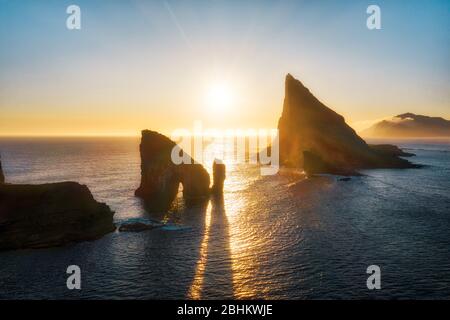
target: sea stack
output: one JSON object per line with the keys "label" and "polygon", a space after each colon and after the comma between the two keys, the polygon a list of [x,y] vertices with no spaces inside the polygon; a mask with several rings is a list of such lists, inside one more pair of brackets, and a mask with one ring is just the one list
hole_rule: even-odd
{"label": "sea stack", "polygon": [[191,163],[193,164],[183,164],[178,166],[179,178],[180,178],[179,182],[183,185],[183,196],[186,201],[190,204],[194,204],[198,202],[202,202],[203,200],[207,199],[209,195],[210,177],[208,173],[204,167],[200,164]]}
{"label": "sea stack", "polygon": [[382,152],[376,148],[372,148],[361,138],[356,133],[351,127],[347,125],[343,117],[323,104],[299,81],[288,73],[285,82],[285,96],[282,115],[278,124],[280,143],[280,164],[288,166],[305,168],[312,173],[327,173],[348,175],[355,174],[357,169],[372,168],[411,168],[416,166],[392,153],[387,152],[385,147]]}
{"label": "sea stack", "polygon": [[115,230],[113,222],[113,213],[107,205],[96,201],[87,187],[74,182],[63,182],[50,184],[32,185],[0,184],[0,250],[5,250],[29,248],[38,248],[59,246],[75,242],[97,239]]}
{"label": "sea stack", "polygon": [[135,195],[145,200],[147,210],[152,211],[164,211],[169,209],[178,192],[179,184],[183,184],[183,196],[189,203],[204,200],[209,196],[210,176],[201,164],[196,164],[192,158],[186,154],[184,158],[189,160],[190,163],[176,165],[171,158],[172,151],[176,144],[167,137],[157,132],[149,130],[143,130],[140,147],[141,165],[141,182],[139,188],[135,191]]}
{"label": "sea stack", "polygon": [[135,191],[135,195],[145,200],[151,205],[150,210],[154,209],[156,211],[168,209],[178,193],[179,179],[178,174],[175,169],[175,166],[171,160],[171,151],[176,144],[165,136],[153,131],[147,130],[143,130],[140,146],[141,168],[141,182],[139,188]]}
{"label": "sea stack", "polygon": [[5,183],[5,179],[4,174],[2,169],[1,156],[0,157],[0,184],[1,184]]}
{"label": "sea stack", "polygon": [[211,192],[215,195],[219,195],[223,194],[224,181],[226,177],[226,166],[219,160],[215,159],[213,163],[213,185],[211,189]]}

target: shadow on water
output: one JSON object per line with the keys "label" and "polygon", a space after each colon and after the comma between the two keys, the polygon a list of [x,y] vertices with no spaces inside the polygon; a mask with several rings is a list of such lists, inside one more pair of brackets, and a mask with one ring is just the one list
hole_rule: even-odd
{"label": "shadow on water", "polygon": [[199,258],[197,262],[195,274],[191,285],[185,297],[193,299],[202,299],[215,298],[230,299],[234,298],[232,263],[231,257],[228,221],[225,210],[223,196],[212,197],[208,206],[205,217],[203,238],[199,248]]}
{"label": "shadow on water", "polygon": [[164,213],[149,213],[149,217],[180,228],[169,231],[162,229],[157,229],[150,233],[152,238],[148,245],[153,246],[157,245],[158,249],[152,250],[154,255],[151,259],[153,261],[152,268],[155,263],[159,270],[164,270],[164,273],[159,275],[161,280],[157,285],[160,289],[162,295],[170,299],[174,298],[181,299],[185,297],[191,286],[194,281],[198,266],[198,262],[201,258],[201,248],[206,228],[206,224],[209,207],[208,201],[200,202],[193,205],[186,206],[184,200],[176,199],[181,203],[176,208]]}
{"label": "shadow on water", "polygon": [[175,201],[175,206],[167,212],[151,212],[147,211],[147,215],[150,219],[160,221],[176,227],[170,231],[164,228],[148,232],[144,239],[145,256],[151,255],[151,259],[143,257],[139,264],[144,265],[145,273],[153,272],[155,267],[165,272],[160,274],[158,280],[152,277],[147,280],[142,279],[141,285],[158,287],[164,298],[175,298],[206,299],[215,298],[230,299],[234,298],[232,265],[228,219],[225,211],[223,195],[219,197],[213,197],[209,200],[193,204],[187,203],[179,196]]}
{"label": "shadow on water", "polygon": [[[220,298],[229,299],[234,298],[234,294],[232,260],[230,246],[230,237],[228,220],[224,205],[223,195],[212,200],[212,219],[210,231],[212,235],[212,240],[208,249],[209,258],[205,273],[205,278],[206,278],[204,291],[205,296],[214,295],[214,291],[219,289]],[[220,278],[215,279],[216,275]],[[212,281],[208,281],[210,277]]]}

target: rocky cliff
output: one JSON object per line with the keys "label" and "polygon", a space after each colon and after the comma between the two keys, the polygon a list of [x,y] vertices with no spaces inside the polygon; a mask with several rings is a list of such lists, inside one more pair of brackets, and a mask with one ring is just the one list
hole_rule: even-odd
{"label": "rocky cliff", "polygon": [[59,183],[35,185],[0,184],[0,250],[27,248],[37,248],[58,246],[74,242],[96,239],[116,229],[113,223],[113,213],[107,205],[96,201],[87,187],[74,182],[63,182]]}
{"label": "rocky cliff", "polygon": [[[354,174],[356,169],[369,168],[409,168],[415,166],[406,160],[400,158],[394,154],[372,148],[361,138],[357,134],[351,127],[347,125],[343,117],[332,110],[319,101],[303,84],[288,73],[285,82],[285,97],[282,114],[278,124],[280,143],[280,161],[283,165],[308,168],[313,173],[323,172],[339,174]],[[308,155],[305,160],[304,154]]]}
{"label": "rocky cliff", "polygon": [[169,209],[178,192],[180,182],[183,187],[183,195],[188,203],[200,201],[207,198],[209,195],[210,178],[208,173],[202,165],[194,163],[193,159],[189,155],[184,156],[193,164],[174,164],[171,158],[171,153],[176,144],[166,136],[150,130],[143,130],[142,134],[140,147],[141,165],[141,182],[139,188],[135,191],[135,195],[145,200],[147,210],[154,211],[163,211]]}

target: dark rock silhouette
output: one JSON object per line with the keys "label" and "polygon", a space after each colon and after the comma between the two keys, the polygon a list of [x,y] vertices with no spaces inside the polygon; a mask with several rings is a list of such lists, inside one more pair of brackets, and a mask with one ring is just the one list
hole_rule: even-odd
{"label": "dark rock silhouette", "polygon": [[26,185],[4,184],[0,185],[0,250],[28,248],[38,248],[64,245],[74,242],[96,239],[115,230],[113,222],[113,213],[107,205],[96,201],[87,187],[74,182],[64,182],[51,184],[33,185]]}
{"label": "dark rock silhouette", "polygon": [[135,195],[145,200],[146,204],[146,209],[150,211],[164,211],[169,209],[178,192],[180,182],[183,187],[183,195],[187,203],[202,201],[209,196],[209,192],[210,178],[208,173],[201,164],[195,164],[194,160],[187,154],[183,155],[193,164],[174,164],[171,158],[171,153],[176,144],[171,140],[165,136],[156,132],[148,130],[143,130],[140,147],[141,163],[141,182],[139,188],[135,191]]}
{"label": "dark rock silhouette", "polygon": [[[417,167],[408,161],[385,151],[380,151],[370,147],[363,139],[359,137],[353,129],[346,124],[343,117],[327,107],[322,103],[299,81],[288,73],[285,84],[285,97],[282,115],[278,124],[280,143],[280,163],[287,166],[302,167],[314,173],[355,174],[357,169],[370,168],[406,168]],[[307,156],[305,164],[305,150]]]}
{"label": "dark rock silhouette", "polygon": [[338,175],[359,175],[355,170],[348,168],[342,168],[335,166],[332,164],[323,160],[320,156],[309,151],[303,151],[303,168],[305,172],[309,175],[319,174],[322,173],[326,173]]}
{"label": "dark rock silhouette", "polygon": [[150,211],[163,211],[168,209],[177,195],[180,179],[177,171],[171,159],[171,153],[175,143],[165,136],[153,131],[143,130],[140,147],[141,167],[141,182],[139,188],[135,191],[135,195],[146,200],[146,209]]}
{"label": "dark rock silhouette", "polygon": [[194,204],[202,201],[208,198],[210,192],[209,188],[210,184],[210,177],[207,171],[201,164],[183,164],[178,166],[178,170],[181,183],[183,187],[183,196],[188,204]]}
{"label": "dark rock silhouette", "polygon": [[139,222],[135,223],[130,223],[124,224],[119,227],[119,231],[122,232],[140,232],[150,230],[156,228],[156,226]]}
{"label": "dark rock silhouette", "polygon": [[212,193],[216,195],[219,195],[223,193],[224,181],[226,177],[226,165],[217,160],[215,160],[213,164],[213,185],[211,189]]}
{"label": "dark rock silhouette", "polygon": [[379,145],[369,145],[369,147],[379,152],[389,156],[390,156],[410,157],[415,156],[415,154],[411,153],[404,152],[404,151],[396,146],[387,144],[381,144]]}
{"label": "dark rock silhouette", "polygon": [[4,174],[2,168],[1,157],[0,159],[0,184],[1,184],[5,183],[5,179]]}
{"label": "dark rock silhouette", "polygon": [[405,138],[412,137],[450,137],[450,121],[440,117],[432,117],[410,113],[405,113],[396,116],[389,120],[384,120],[377,123],[367,129],[362,131],[361,135],[368,137],[390,138],[395,137]]}

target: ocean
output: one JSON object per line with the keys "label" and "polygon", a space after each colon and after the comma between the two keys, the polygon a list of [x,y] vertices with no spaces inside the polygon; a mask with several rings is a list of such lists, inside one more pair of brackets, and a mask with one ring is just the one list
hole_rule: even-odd
{"label": "ocean", "polygon": [[[275,176],[262,176],[256,165],[228,163],[224,197],[199,206],[187,208],[179,196],[173,209],[168,212],[148,214],[134,192],[140,182],[139,138],[0,138],[0,153],[7,181],[13,183],[43,183],[69,180],[87,184],[97,201],[105,202],[114,210],[116,223],[146,220],[162,222],[165,227],[139,233],[112,232],[99,240],[46,249],[0,252],[0,299],[302,299],[450,299],[450,140],[412,140],[390,141],[417,155],[410,160],[425,166],[420,169],[392,170],[366,170],[362,176],[343,181],[339,177],[326,175],[307,179],[298,171],[283,169]],[[66,286],[68,265],[78,265],[81,269],[81,290],[68,290]],[[366,271],[369,265],[378,265],[381,271],[381,290],[368,290],[366,283],[369,276]]]}

